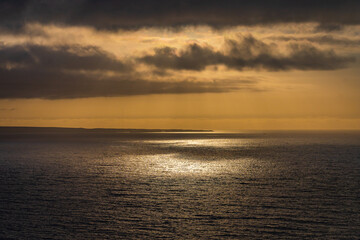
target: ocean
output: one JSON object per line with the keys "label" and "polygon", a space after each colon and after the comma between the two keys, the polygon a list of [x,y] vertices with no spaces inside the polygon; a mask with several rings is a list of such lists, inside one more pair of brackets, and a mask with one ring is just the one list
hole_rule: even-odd
{"label": "ocean", "polygon": [[252,132],[188,132],[117,130],[95,130],[39,128],[0,128],[0,239],[360,239],[360,131],[282,131]]}

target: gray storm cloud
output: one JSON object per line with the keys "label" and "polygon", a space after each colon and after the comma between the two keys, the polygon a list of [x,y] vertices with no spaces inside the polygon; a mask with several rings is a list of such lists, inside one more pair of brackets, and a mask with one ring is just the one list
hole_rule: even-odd
{"label": "gray storm cloud", "polygon": [[216,50],[210,46],[201,46],[197,44],[191,44],[180,50],[167,47],[156,49],[154,53],[124,61],[97,47],[91,46],[68,45],[56,46],[46,46],[30,44],[20,45],[0,45],[0,98],[43,98],[50,99],[73,98],[108,97],[153,94],[213,93],[234,91],[239,89],[256,90],[256,81],[244,81],[240,79],[236,81],[204,81],[195,78],[176,79],[176,74],[149,74],[145,75],[137,71],[137,62],[156,67],[153,72],[165,72],[169,69],[176,71],[185,70],[202,71],[208,66],[224,65],[231,69],[242,71],[246,69],[277,71],[284,71],[293,69],[304,70],[332,70],[342,68],[355,59],[349,57],[339,56],[333,51],[320,50],[310,44],[290,44],[288,54],[280,54],[276,45],[265,43],[251,36],[247,36],[239,39],[226,39],[223,51]]}
{"label": "gray storm cloud", "polygon": [[54,70],[54,71],[71,70],[109,70],[125,72],[131,70],[131,64],[125,63],[117,59],[113,56],[97,47],[91,46],[81,46],[77,45],[67,46],[60,46],[50,47],[38,45],[25,44],[25,45],[4,46],[0,48],[0,67],[7,68],[19,67],[32,69],[39,68],[45,71]]}
{"label": "gray storm cloud", "polygon": [[204,70],[207,66],[216,65],[224,65],[231,69],[235,69],[240,71],[246,69],[254,69],[274,71],[289,70],[293,69],[302,70],[333,70],[346,67],[348,63],[355,61],[352,57],[339,56],[333,50],[321,50],[310,44],[289,44],[287,54],[281,54],[276,46],[271,44],[267,44],[249,35],[238,39],[227,39],[225,45],[226,51],[218,51],[208,46],[201,46],[195,43],[189,45],[185,48],[178,51],[173,48],[165,47],[155,49],[154,54],[149,54],[138,59],[139,61],[156,67],[161,69],[190,70],[199,71]]}
{"label": "gray storm cloud", "polygon": [[[110,54],[92,46],[82,47],[77,45],[71,46],[50,47],[35,45],[17,45],[13,46],[2,46],[0,49],[0,98],[38,98],[53,99],[76,98],[101,97],[109,97],[154,94],[167,94],[172,93],[177,94],[188,93],[225,92],[232,91],[239,88],[235,83],[196,81],[189,79],[178,80],[170,79],[165,80],[143,79],[133,70],[133,66],[115,58]],[[110,71],[116,74],[110,75],[104,74],[104,71]],[[244,87],[249,87],[249,83],[245,82]]]}
{"label": "gray storm cloud", "polygon": [[138,79],[130,77],[112,77],[100,79],[90,75],[85,75],[33,70],[11,70],[9,71],[1,69],[0,72],[1,80],[0,98],[32,98],[55,99],[83,98],[100,97],[112,97],[138,95],[159,94],[173,94],[196,93],[216,93],[233,91],[240,88],[235,85],[226,85],[216,82],[197,82],[189,80],[177,81],[155,81]]}
{"label": "gray storm cloud", "polygon": [[342,25],[360,24],[360,2],[353,0],[305,0],[299,1],[277,0],[255,0],[249,1],[227,0],[218,1],[212,0],[159,0],[155,1],[141,0],[124,0],[120,1],[110,0],[55,0],[51,1],[33,0],[2,0],[0,4],[0,28],[4,31],[21,32],[25,23],[56,24],[74,26],[87,26],[102,30],[137,29],[144,27],[156,27],[175,28],[192,25],[207,25],[216,28],[243,25],[314,22],[319,24],[318,30],[332,31],[340,29]]}

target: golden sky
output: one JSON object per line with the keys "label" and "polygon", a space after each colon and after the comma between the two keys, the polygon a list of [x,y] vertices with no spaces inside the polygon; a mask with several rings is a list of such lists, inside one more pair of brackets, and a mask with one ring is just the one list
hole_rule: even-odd
{"label": "golden sky", "polygon": [[[48,5],[38,1],[24,1],[20,4],[4,1],[0,6],[5,16],[1,18],[0,31],[0,126],[41,126],[103,128],[171,128],[237,130],[258,129],[360,129],[360,65],[358,60],[360,53],[360,17],[354,12],[360,5],[354,1],[348,1],[340,7],[334,3],[327,5],[305,3],[302,7],[277,0],[277,5],[270,5],[264,1],[255,1],[258,5],[248,3],[243,6],[235,1],[226,1],[225,5],[215,1],[207,4],[203,1],[186,1],[179,7],[163,4],[160,8],[155,6],[135,7],[128,0],[121,3],[110,1],[103,3],[96,1],[55,1]],[[291,17],[279,15],[285,9]],[[50,8],[55,10],[49,14],[44,14]],[[134,1],[141,5],[142,1]]]}

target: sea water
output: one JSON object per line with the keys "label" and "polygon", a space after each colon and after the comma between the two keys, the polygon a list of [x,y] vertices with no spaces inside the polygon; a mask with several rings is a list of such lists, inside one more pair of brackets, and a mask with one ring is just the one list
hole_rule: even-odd
{"label": "sea water", "polygon": [[360,132],[343,131],[325,132],[253,132],[233,133],[211,132],[166,132],[65,130],[13,129],[3,128],[0,133],[0,239],[222,239],[360,239]]}

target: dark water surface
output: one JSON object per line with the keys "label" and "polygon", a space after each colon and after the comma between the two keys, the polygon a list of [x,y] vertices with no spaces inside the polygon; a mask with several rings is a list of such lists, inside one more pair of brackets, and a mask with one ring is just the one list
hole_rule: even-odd
{"label": "dark water surface", "polygon": [[95,131],[0,129],[0,239],[152,239],[156,238],[181,239],[360,239],[360,132],[294,132],[236,133],[170,133]]}

